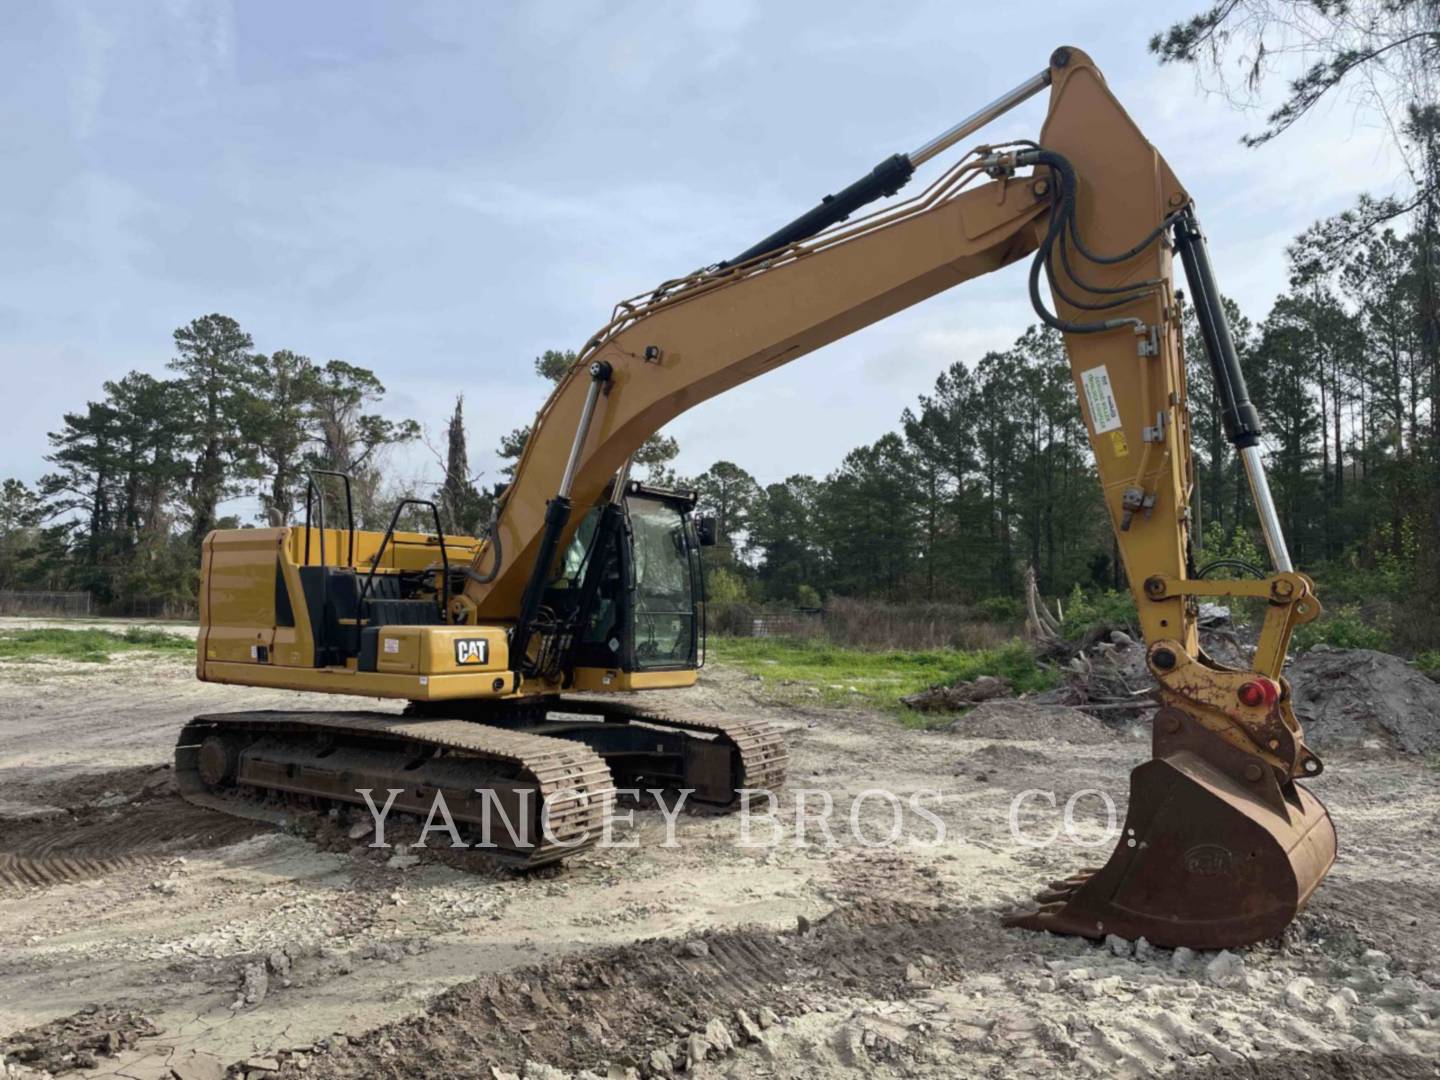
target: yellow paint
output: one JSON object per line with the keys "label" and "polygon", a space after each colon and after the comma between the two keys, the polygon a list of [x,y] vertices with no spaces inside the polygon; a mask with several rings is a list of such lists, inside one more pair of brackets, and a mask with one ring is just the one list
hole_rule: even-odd
{"label": "yellow paint", "polygon": [[380,631],[377,647],[377,658],[376,667],[378,672],[417,674],[421,672],[420,653],[420,634],[424,627],[387,627]]}
{"label": "yellow paint", "polygon": [[273,642],[275,630],[274,599],[278,546],[284,530],[250,529],[225,533],[222,543],[207,541],[205,585],[208,601],[205,641],[205,657],[229,661],[250,661],[252,646],[263,645],[268,649]]}
{"label": "yellow paint", "polygon": [[[514,687],[513,674],[509,672],[478,672],[465,674],[425,675],[362,672],[346,668],[301,669],[250,663],[214,662],[206,664],[206,681],[282,689],[408,700],[454,700],[472,698],[497,698],[511,696]],[[498,690],[494,685],[497,679],[501,685]]]}
{"label": "yellow paint", "polygon": [[[505,628],[492,626],[484,627],[433,626],[417,628],[421,646],[420,670],[427,673],[442,674],[448,673],[469,674],[480,672],[505,671],[509,665],[508,641]],[[456,641],[472,641],[481,638],[487,642],[487,658],[484,664],[458,663]]]}
{"label": "yellow paint", "polygon": [[[422,533],[396,532],[384,551],[378,570],[423,570],[440,562],[440,548],[435,538]],[[323,531],[326,564],[359,567],[362,573],[369,571],[371,561],[379,550],[384,533],[357,529],[354,535],[355,555],[350,557],[350,535],[347,530],[328,528]],[[285,533],[289,559],[296,565],[322,565],[320,554],[322,530],[312,525],[309,529],[310,557],[306,560],[306,528],[302,526],[281,530],[244,530],[248,532]],[[446,535],[445,549],[452,566],[464,566],[472,559],[480,543],[472,537]]]}
{"label": "yellow paint", "polygon": [[698,679],[698,672],[693,669],[668,671],[626,672],[615,669],[577,668],[572,689],[580,691],[631,691],[693,687]]}

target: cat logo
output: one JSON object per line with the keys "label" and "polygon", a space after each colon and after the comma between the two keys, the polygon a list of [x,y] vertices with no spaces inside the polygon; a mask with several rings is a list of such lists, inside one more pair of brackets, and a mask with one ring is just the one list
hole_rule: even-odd
{"label": "cat logo", "polygon": [[460,638],[455,640],[455,657],[457,665],[485,665],[488,661],[488,639],[482,638]]}
{"label": "cat logo", "polygon": [[1222,846],[1214,844],[1203,844],[1190,848],[1184,855],[1184,865],[1187,872],[1193,875],[1204,877],[1231,876],[1234,872],[1234,861],[1232,853]]}

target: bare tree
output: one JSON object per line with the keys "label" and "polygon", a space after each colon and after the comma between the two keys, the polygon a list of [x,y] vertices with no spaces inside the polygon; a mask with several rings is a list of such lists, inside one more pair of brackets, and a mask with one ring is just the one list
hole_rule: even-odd
{"label": "bare tree", "polygon": [[1214,0],[1208,8],[1152,37],[1149,50],[1163,63],[1193,64],[1205,83],[1222,91],[1234,103],[1247,107],[1261,106],[1269,83],[1283,71],[1290,73],[1285,96],[1267,110],[1264,125],[1241,140],[1249,147],[1261,146],[1284,133],[1329,97],[1345,96],[1358,112],[1383,124],[1403,160],[1408,183],[1391,193],[1362,197],[1355,209],[1338,222],[1349,235],[1434,204],[1440,195],[1435,156],[1440,114],[1436,104],[1440,65],[1440,5],[1433,0]]}

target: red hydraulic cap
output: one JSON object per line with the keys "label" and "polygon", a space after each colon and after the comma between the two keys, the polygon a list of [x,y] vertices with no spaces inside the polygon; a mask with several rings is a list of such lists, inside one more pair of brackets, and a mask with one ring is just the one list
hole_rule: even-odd
{"label": "red hydraulic cap", "polygon": [[1242,704],[1248,707],[1268,707],[1276,703],[1279,697],[1279,686],[1272,680],[1262,676],[1241,685],[1237,692],[1237,696]]}

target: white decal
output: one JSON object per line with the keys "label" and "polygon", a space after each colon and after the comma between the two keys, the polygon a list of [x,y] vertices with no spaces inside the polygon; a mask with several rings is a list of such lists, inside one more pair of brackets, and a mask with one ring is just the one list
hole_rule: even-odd
{"label": "white decal", "polygon": [[1093,428],[1096,435],[1120,428],[1122,424],[1106,367],[1102,365],[1083,372],[1080,377],[1085,394]]}
{"label": "white decal", "polygon": [[388,654],[397,654],[400,650],[400,643],[399,639],[387,638],[383,640],[383,651]]}
{"label": "white decal", "polygon": [[455,653],[457,665],[482,665],[488,662],[488,639],[482,638],[462,638],[455,641]]}

